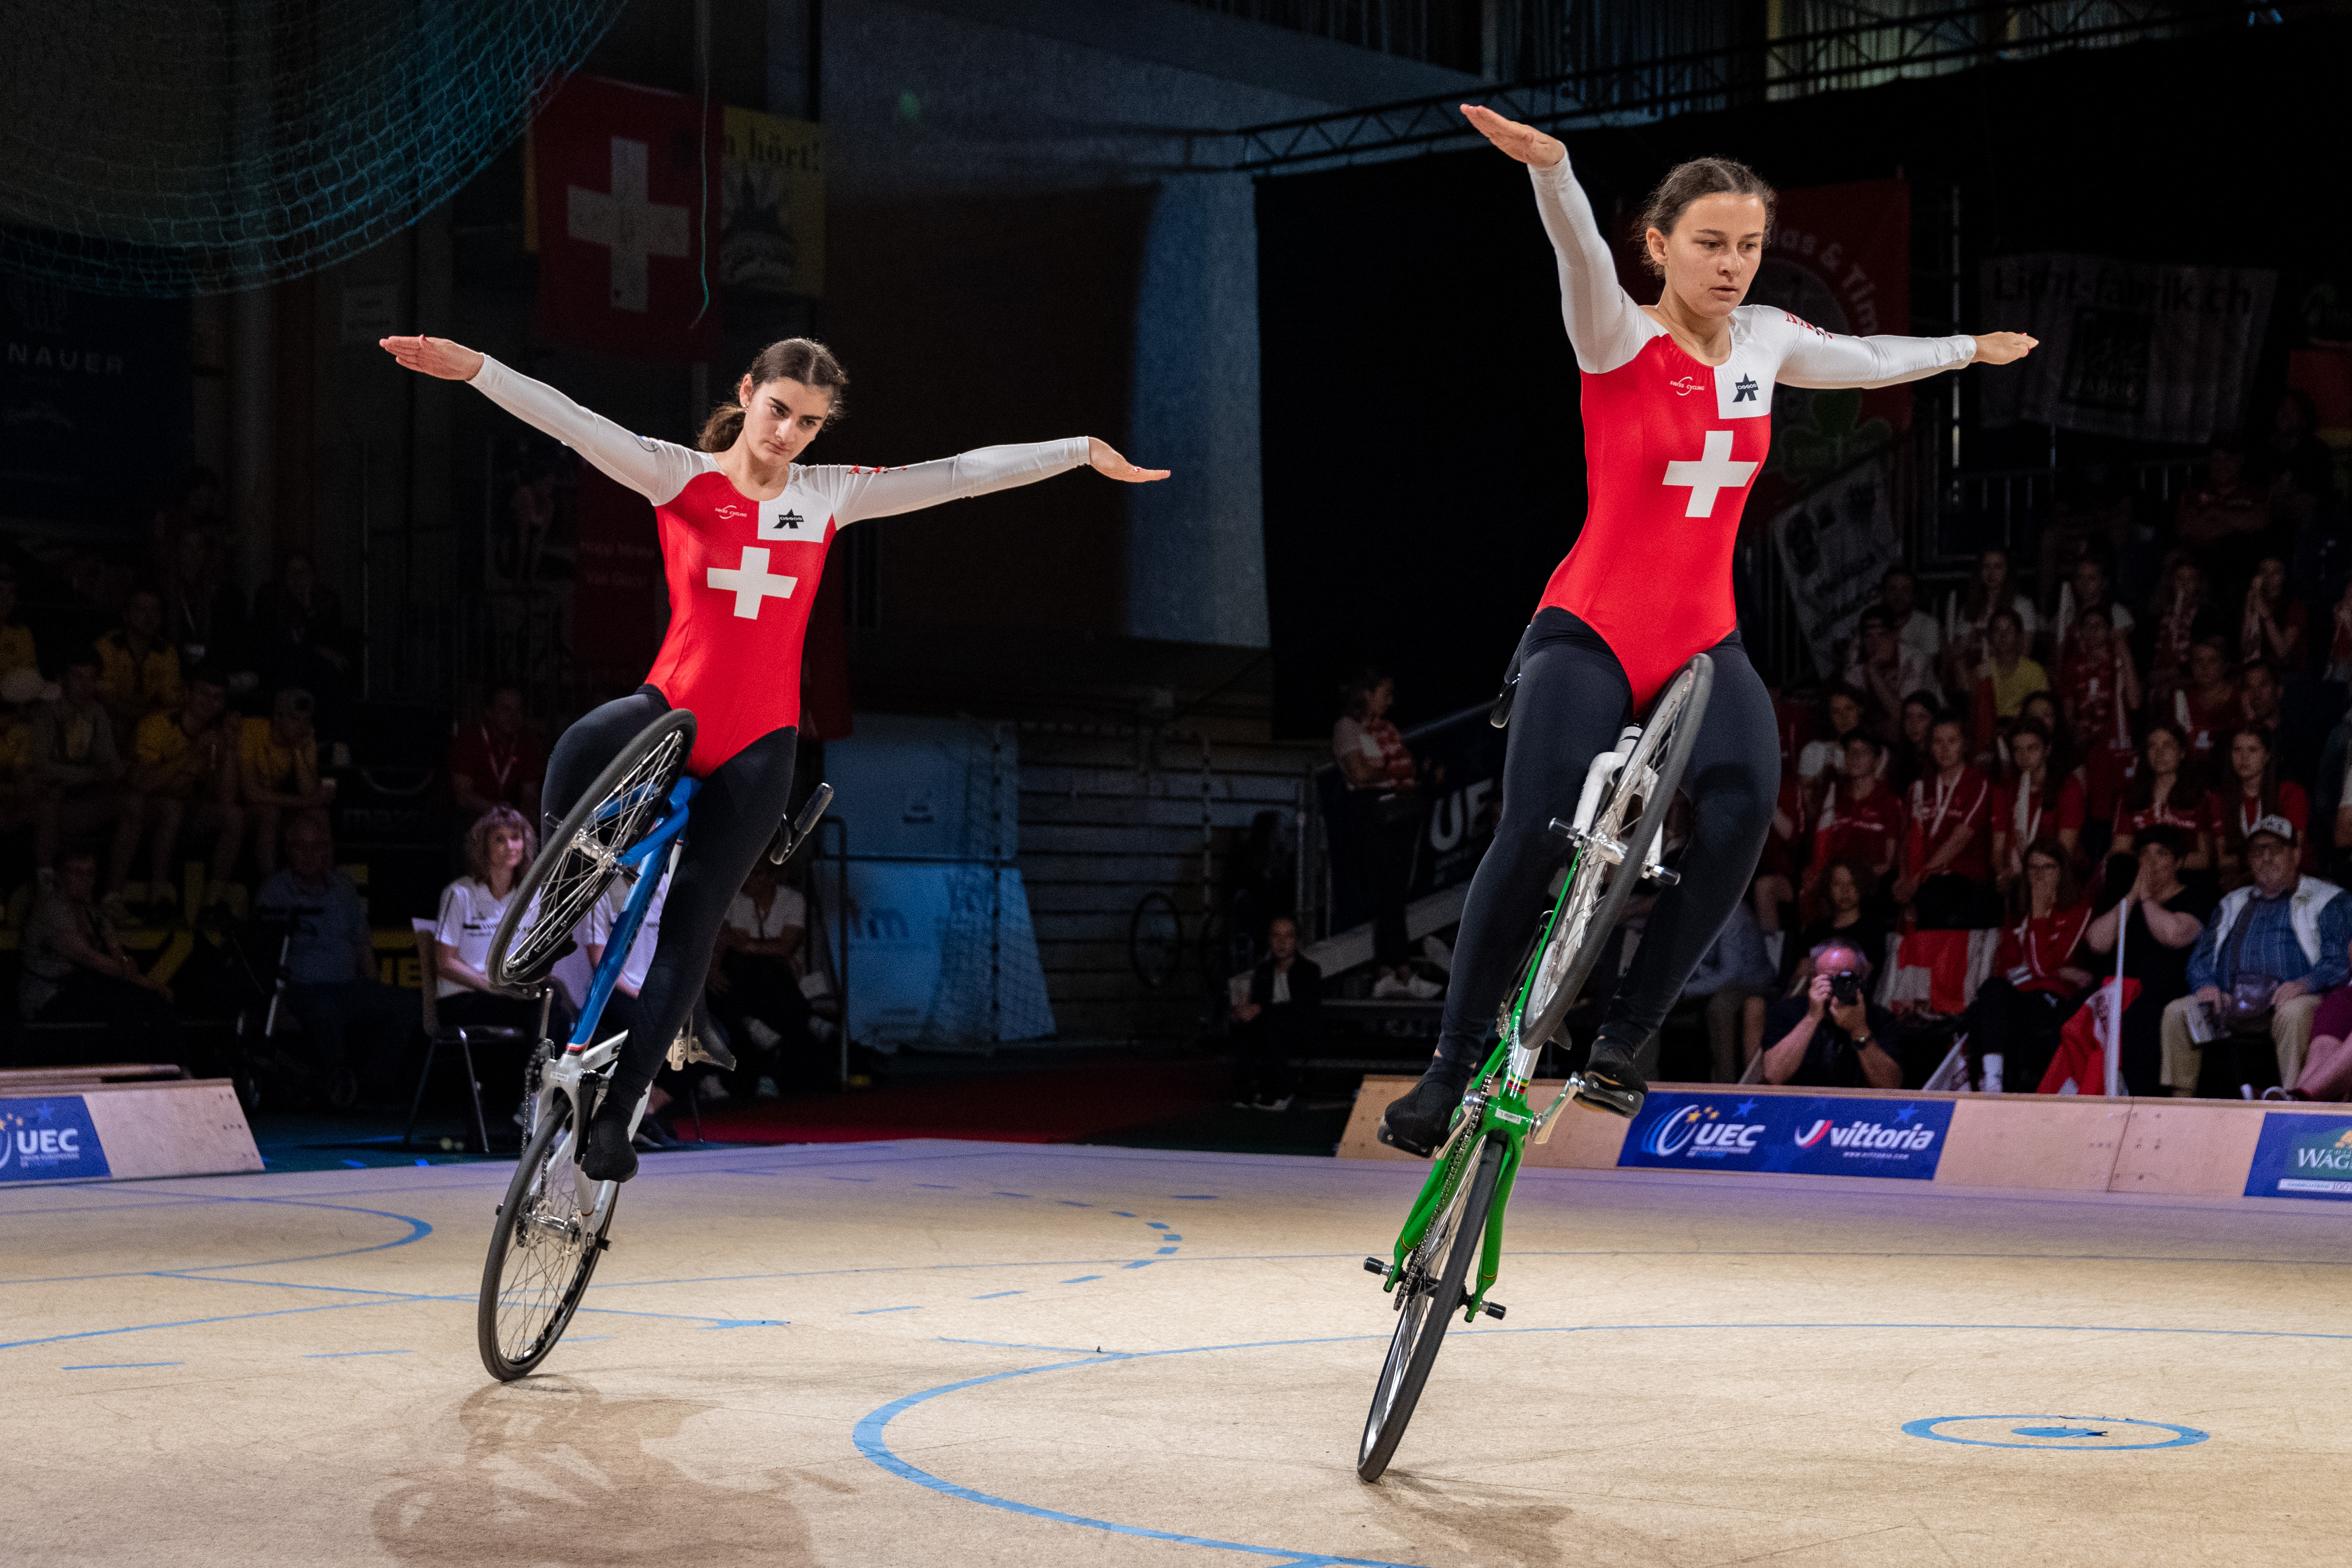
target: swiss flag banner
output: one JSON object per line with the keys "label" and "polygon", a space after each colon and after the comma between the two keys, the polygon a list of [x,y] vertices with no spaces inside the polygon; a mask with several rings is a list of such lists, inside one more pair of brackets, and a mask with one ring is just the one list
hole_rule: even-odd
{"label": "swiss flag banner", "polygon": [[533,123],[531,155],[535,230],[541,263],[535,329],[540,339],[649,361],[694,362],[711,358],[719,345],[719,302],[716,277],[708,261],[720,222],[717,111],[691,97],[583,75],[572,78]]}

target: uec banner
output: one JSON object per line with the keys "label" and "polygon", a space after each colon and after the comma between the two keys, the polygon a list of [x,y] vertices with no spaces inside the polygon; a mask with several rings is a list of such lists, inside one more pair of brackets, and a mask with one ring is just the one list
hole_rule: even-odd
{"label": "uec banner", "polygon": [[1619,1166],[1725,1170],[1932,1180],[1949,1129],[1951,1101],[1757,1095],[1735,1092],[1651,1093],[1620,1152]]}
{"label": "uec banner", "polygon": [[102,1178],[110,1175],[106,1157],[81,1097],[0,1099],[0,1184],[52,1179]]}
{"label": "uec banner", "polygon": [[2293,1112],[2267,1112],[2252,1163],[2243,1195],[2352,1201],[2352,1120]]}

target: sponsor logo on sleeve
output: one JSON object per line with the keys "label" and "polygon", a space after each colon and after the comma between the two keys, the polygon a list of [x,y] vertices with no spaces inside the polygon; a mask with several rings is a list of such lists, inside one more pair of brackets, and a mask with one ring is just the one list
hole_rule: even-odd
{"label": "sponsor logo on sleeve", "polygon": [[1948,1101],[1707,1093],[1653,1093],[1620,1155],[1620,1166],[1732,1169],[1767,1172],[1931,1179],[1950,1122]]}
{"label": "sponsor logo on sleeve", "polygon": [[83,1100],[75,1096],[0,1100],[0,1184],[42,1180],[105,1177],[111,1173]]}
{"label": "sponsor logo on sleeve", "polygon": [[2352,1121],[2338,1117],[2283,1112],[2268,1112],[2250,1167],[2244,1195],[2343,1201],[2352,1199]]}

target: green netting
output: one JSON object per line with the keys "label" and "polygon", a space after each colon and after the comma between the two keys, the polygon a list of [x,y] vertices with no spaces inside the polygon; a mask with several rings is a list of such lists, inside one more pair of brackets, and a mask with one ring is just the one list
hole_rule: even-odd
{"label": "green netting", "polygon": [[236,290],[313,271],[385,239],[449,196],[521,131],[533,110],[603,35],[625,0],[0,0],[0,37],[5,40],[0,99],[0,268],[100,292],[176,296]]}

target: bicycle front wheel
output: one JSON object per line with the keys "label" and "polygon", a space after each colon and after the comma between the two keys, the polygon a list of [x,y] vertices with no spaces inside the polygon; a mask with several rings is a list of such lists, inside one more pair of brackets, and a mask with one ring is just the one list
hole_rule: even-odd
{"label": "bicycle front wheel", "polygon": [[527,1146],[500,1207],[487,1257],[478,1308],[478,1346],[487,1371],[501,1381],[511,1381],[531,1372],[551,1352],[573,1316],[602,1254],[617,1199],[617,1184],[587,1184],[571,1159],[572,1101],[559,1095]]}
{"label": "bicycle front wheel", "polygon": [[1398,1321],[1360,1439],[1358,1472],[1362,1481],[1376,1481],[1384,1473],[1417,1405],[1451,1319],[1462,1308],[1469,1268],[1481,1249],[1505,1150],[1499,1139],[1490,1139],[1477,1154],[1475,1171],[1461,1185],[1454,1201],[1433,1219],[1421,1245],[1406,1260],[1403,1276],[1396,1286]]}

